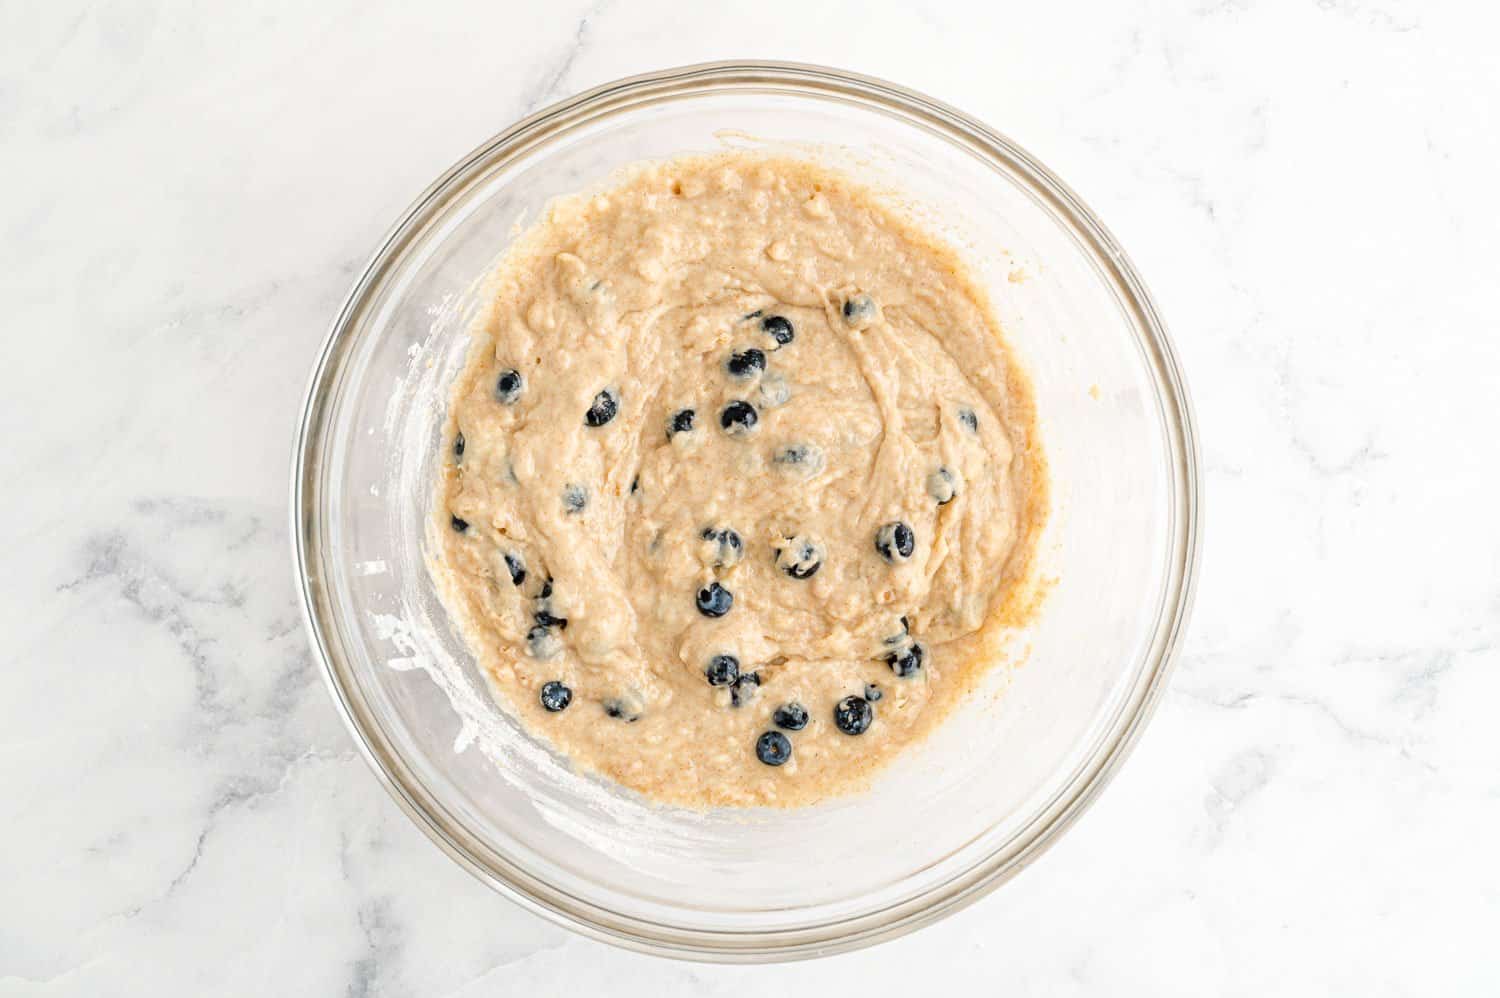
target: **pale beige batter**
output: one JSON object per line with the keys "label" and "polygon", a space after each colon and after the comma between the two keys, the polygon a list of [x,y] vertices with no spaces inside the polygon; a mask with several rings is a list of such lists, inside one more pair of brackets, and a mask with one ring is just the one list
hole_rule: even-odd
{"label": "pale beige batter", "polygon": [[505,703],[568,757],[652,798],[692,805],[795,805],[851,790],[941,718],[994,660],[994,637],[1027,612],[1030,555],[1041,516],[1044,479],[1027,380],[1013,367],[987,304],[954,255],[847,178],[801,162],[734,153],[642,167],[616,189],[561,200],[517,242],[492,280],[492,301],[454,394],[437,512],[444,540],[441,571],[471,643]]}

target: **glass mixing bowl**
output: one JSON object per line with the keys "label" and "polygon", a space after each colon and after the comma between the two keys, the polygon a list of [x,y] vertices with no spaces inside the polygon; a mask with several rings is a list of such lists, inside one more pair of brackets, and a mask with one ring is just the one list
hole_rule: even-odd
{"label": "glass mixing bowl", "polygon": [[[662,955],[743,962],[817,955],[867,945],[928,923],[994,889],[1042,852],[1081,812],[1117,768],[1161,692],[1187,613],[1195,561],[1199,494],[1189,402],[1166,333],[1141,281],[1114,240],[1073,193],[1015,144],[954,109],[892,84],[815,66],[724,62],[665,71],[601,86],[519,122],[465,158],[422,194],[377,250],[333,324],[311,380],[297,446],[292,501],[294,552],[310,635],[353,736],[398,803],[438,845],[482,880],[532,910],[597,938]],[[729,145],[815,158],[901,194],[927,224],[960,246],[992,294],[1013,349],[1032,375],[1052,482],[1052,508],[1040,561],[1051,590],[1037,619],[1012,642],[1024,665],[991,669],[983,686],[928,740],[878,778],[869,792],[804,809],[695,812],[650,804],[597,778],[576,773],[493,703],[428,574],[428,513],[448,382],[462,363],[478,280],[549,199],[605,182],[621,165]]]}

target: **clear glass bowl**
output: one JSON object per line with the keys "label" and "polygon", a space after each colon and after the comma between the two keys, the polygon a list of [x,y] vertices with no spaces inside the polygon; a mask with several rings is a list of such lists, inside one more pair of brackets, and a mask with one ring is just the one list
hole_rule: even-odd
{"label": "clear glass bowl", "polygon": [[[745,961],[807,957],[866,945],[922,926],[994,889],[1039,854],[1075,819],[1120,763],[1159,695],[1187,613],[1195,561],[1198,497],[1195,447],[1186,392],[1159,316],[1122,250],[1073,193],[1016,145],[960,112],[892,84],[819,67],[768,63],[722,63],[671,70],[609,84],[537,113],[480,147],[426,190],[382,243],[336,318],[311,380],[297,446],[292,502],[294,548],[310,634],[354,737],[399,804],[437,844],[486,883],[540,914],[601,939],[668,956]],[[729,143],[815,158],[897,191],[968,254],[994,299],[1012,345],[1033,377],[1053,487],[1041,569],[1053,581],[1041,614],[1014,645],[1030,652],[1020,668],[1000,667],[936,735],[883,774],[869,792],[802,810],[691,812],[649,804],[598,779],[577,774],[494,704],[429,580],[426,520],[448,382],[461,364],[477,281],[550,198],[601,183],[625,163],[721,148]]]}

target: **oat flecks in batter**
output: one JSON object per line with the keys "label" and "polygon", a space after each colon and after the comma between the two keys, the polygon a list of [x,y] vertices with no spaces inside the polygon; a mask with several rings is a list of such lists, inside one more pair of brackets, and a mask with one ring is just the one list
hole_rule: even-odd
{"label": "oat flecks in batter", "polygon": [[855,183],[805,162],[734,153],[641,167],[616,189],[560,200],[512,249],[491,282],[492,302],[451,402],[446,463],[433,514],[456,529],[441,531],[444,587],[502,702],[572,759],[652,798],[690,805],[797,805],[853,790],[937,723],[993,661],[992,638],[1020,606],[1043,503],[1044,476],[1027,380],[1013,368],[994,317],[955,256]]}

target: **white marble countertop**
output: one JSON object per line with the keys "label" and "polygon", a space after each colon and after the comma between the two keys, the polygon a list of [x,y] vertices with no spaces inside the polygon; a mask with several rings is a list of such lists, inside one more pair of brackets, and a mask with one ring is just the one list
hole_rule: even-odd
{"label": "white marble countertop", "polygon": [[[5,302],[0,613],[0,995],[995,994],[1494,994],[1500,991],[1500,732],[1500,469],[1500,229],[1499,17],[1482,4],[1376,0],[998,4],[574,2],[219,4],[183,2],[5,4],[0,10],[0,297]],[[496,897],[439,853],[398,811],[356,753],[315,672],[293,598],[285,514],[294,413],[327,322],[378,237],[429,180],[488,135],[541,104],[614,77],[669,65],[746,55],[824,62],[895,79],[963,107],[1012,135],[1076,187],[1114,230],[1146,276],[1173,329],[1201,421],[1207,496],[1205,559],[1190,637],[1162,707],[1121,776],[1058,846],[1004,889],[939,926],[858,954],[778,968],[727,968],[656,961],[579,938]]]}

